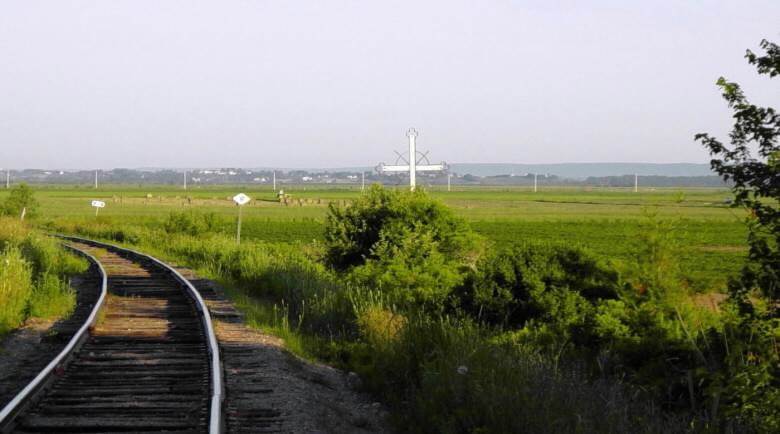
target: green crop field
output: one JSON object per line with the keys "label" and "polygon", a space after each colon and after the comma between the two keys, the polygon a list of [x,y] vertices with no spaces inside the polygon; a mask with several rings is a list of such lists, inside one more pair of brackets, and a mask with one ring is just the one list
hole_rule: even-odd
{"label": "green crop field", "polygon": [[[497,245],[525,242],[559,242],[584,246],[621,267],[636,255],[642,242],[641,235],[651,221],[664,222],[663,229],[680,248],[679,263],[692,288],[699,291],[722,290],[728,276],[739,268],[746,253],[746,235],[743,212],[729,207],[726,203],[731,194],[725,189],[641,189],[637,194],[629,189],[609,188],[549,188],[535,193],[527,188],[460,187],[450,192],[437,187],[430,190],[433,196],[450,206],[478,232]],[[38,221],[86,221],[97,218],[107,222],[144,225],[157,225],[173,211],[191,209],[223,215],[225,233],[232,232],[237,210],[229,198],[238,192],[245,192],[254,200],[244,208],[242,238],[279,242],[310,242],[321,239],[328,202],[345,203],[361,194],[357,186],[284,186],[290,197],[287,204],[280,204],[269,187],[229,186],[184,190],[168,186],[107,186],[96,190],[85,187],[36,186],[36,196],[40,203]],[[108,204],[96,218],[89,202],[95,198]],[[7,194],[0,191],[0,201]]]}

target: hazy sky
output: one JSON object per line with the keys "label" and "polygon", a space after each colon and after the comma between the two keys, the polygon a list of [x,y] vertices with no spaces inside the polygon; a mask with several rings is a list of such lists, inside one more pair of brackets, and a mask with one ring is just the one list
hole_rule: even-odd
{"label": "hazy sky", "polygon": [[780,79],[759,78],[743,58],[745,48],[757,49],[760,39],[780,40],[780,1],[498,1],[259,1],[68,1],[0,0],[0,167],[74,168],[235,166],[254,167],[309,167],[372,166],[380,161],[393,162],[393,149],[403,150],[408,126],[420,130],[419,144],[436,161],[522,163],[585,162],[707,162],[709,157],[691,137],[700,130],[726,135],[731,117],[713,82],[721,75],[740,82],[753,101],[780,107]]}

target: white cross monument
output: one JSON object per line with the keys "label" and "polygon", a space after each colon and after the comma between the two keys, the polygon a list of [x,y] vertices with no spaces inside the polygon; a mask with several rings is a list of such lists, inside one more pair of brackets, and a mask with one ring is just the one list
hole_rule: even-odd
{"label": "white cross monument", "polygon": [[[410,128],[406,134],[409,140],[409,156],[408,160],[398,153],[398,158],[397,163],[401,160],[405,161],[407,165],[387,165],[380,163],[376,168],[377,172],[382,173],[390,173],[409,172],[410,191],[414,191],[416,186],[416,173],[426,171],[430,172],[435,171],[445,171],[449,168],[445,162],[438,164],[430,164],[427,157],[427,153],[418,153],[416,150],[416,140],[418,133],[414,128]],[[423,162],[428,164],[419,164]]]}

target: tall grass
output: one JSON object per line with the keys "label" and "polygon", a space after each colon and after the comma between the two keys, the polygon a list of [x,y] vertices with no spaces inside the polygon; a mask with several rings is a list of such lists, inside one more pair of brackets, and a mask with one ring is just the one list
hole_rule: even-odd
{"label": "tall grass", "polygon": [[69,276],[86,270],[87,262],[63,250],[57,241],[50,238],[14,219],[0,218],[0,336],[16,328],[28,317],[57,318],[68,314],[75,306],[75,296],[68,283]]}
{"label": "tall grass", "polygon": [[17,327],[25,318],[28,305],[32,292],[32,274],[30,264],[25,261],[17,247],[7,247],[0,255],[0,301],[0,336]]}
{"label": "tall grass", "polygon": [[364,349],[366,363],[361,372],[371,390],[387,398],[396,409],[397,421],[410,432],[467,433],[508,433],[512,432],[545,433],[630,433],[686,432],[690,426],[681,418],[668,417],[660,409],[630,386],[611,378],[593,379],[575,365],[565,365],[527,347],[499,341],[487,330],[466,320],[415,314],[405,320],[403,328],[387,342],[380,344],[369,342]]}

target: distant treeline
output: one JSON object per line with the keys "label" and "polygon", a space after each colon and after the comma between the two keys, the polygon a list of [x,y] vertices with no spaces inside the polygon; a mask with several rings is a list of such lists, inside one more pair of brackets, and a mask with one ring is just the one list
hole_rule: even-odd
{"label": "distant treeline", "polygon": [[[408,178],[402,175],[387,176],[368,171],[364,173],[344,171],[333,172],[297,170],[283,171],[257,170],[234,168],[194,169],[186,171],[187,184],[191,186],[204,185],[247,184],[270,185],[276,180],[278,186],[286,184],[361,184],[365,178],[366,184],[379,183],[386,185],[398,185],[407,183]],[[184,170],[161,169],[155,170],[121,169],[90,171],[59,171],[27,169],[19,171],[11,171],[11,183],[24,182],[34,184],[93,185],[97,173],[98,184],[183,185],[185,176]],[[584,179],[572,179],[550,174],[538,174],[535,182],[540,186],[571,186],[634,187],[634,175],[588,177]],[[673,176],[639,175],[640,187],[723,187],[727,186],[718,176]],[[534,174],[485,176],[452,173],[449,182],[454,185],[487,185],[530,186],[534,185]],[[419,185],[447,185],[449,175],[441,173],[419,173],[418,180]]]}

